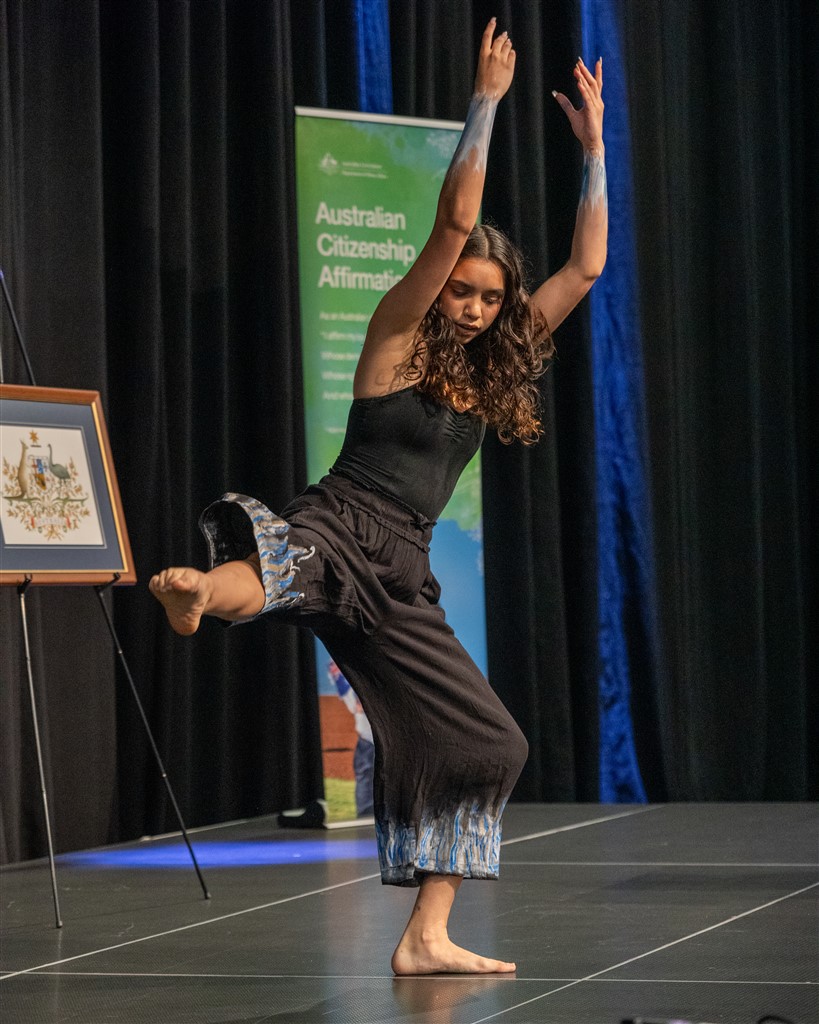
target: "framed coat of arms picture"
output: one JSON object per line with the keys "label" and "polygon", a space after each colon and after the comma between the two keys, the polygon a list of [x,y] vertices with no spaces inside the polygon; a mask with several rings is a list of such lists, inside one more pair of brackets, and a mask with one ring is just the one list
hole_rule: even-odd
{"label": "framed coat of arms picture", "polygon": [[21,584],[29,577],[34,584],[107,584],[116,576],[118,585],[137,582],[99,392],[93,391],[0,385],[0,584]]}

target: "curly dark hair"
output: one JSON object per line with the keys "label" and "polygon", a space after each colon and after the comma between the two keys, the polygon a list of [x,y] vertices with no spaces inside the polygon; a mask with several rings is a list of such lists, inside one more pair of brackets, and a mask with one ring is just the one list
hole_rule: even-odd
{"label": "curly dark hair", "polygon": [[535,382],[542,374],[555,348],[544,316],[530,306],[528,294],[524,287],[523,258],[511,241],[501,231],[481,223],[472,230],[459,257],[491,260],[501,269],[504,280],[504,296],[501,309],[489,329],[466,345],[457,341],[453,321],[441,312],[437,299],[420,324],[404,375],[407,380],[416,381],[416,388],[444,402],[462,404],[495,428],[501,441],[510,443],[517,438],[527,445],[536,442],[542,432],[539,417],[539,393]]}

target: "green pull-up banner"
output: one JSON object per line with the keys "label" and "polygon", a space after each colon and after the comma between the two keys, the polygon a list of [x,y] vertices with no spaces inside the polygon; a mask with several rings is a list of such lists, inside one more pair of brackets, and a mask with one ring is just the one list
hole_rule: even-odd
{"label": "green pull-up banner", "polygon": [[[443,179],[463,127],[457,123],[313,109],[296,108],[296,150],[299,264],[308,471],[310,480],[320,479],[334,462],[342,443],[352,396],[353,376],[369,320],[381,296],[405,273],[429,236]],[[486,671],[480,454],[468,466],[435,529],[431,549],[432,569],[440,583],[448,621],[482,671]],[[317,642],[317,665],[328,823],[369,816],[367,771],[371,771],[371,736],[365,716],[322,645]]]}

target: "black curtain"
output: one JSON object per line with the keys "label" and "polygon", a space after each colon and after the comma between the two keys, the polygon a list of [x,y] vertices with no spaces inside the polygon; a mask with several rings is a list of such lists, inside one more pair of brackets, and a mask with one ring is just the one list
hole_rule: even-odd
{"label": "black curtain", "polygon": [[[819,10],[811,2],[719,5],[681,0],[616,4],[629,81],[639,287],[649,446],[661,653],[659,669],[632,644],[632,711],[641,770],[650,800],[804,799],[817,794],[817,661],[814,623],[819,620],[815,573],[817,501],[816,305],[819,294],[819,206],[810,192],[818,145],[809,97],[816,98],[807,57],[819,38]],[[547,435],[534,450],[506,450],[490,439],[484,449],[491,678],[534,746],[515,796],[527,799],[595,799],[597,787],[597,612],[593,402],[588,322],[583,304],[557,332],[558,355],[544,389]],[[497,117],[483,214],[506,230],[529,255],[535,282],[559,267],[568,254],[579,183],[578,149],[549,93],[554,87],[573,95],[569,73],[581,46],[578,4],[557,0],[547,3],[391,4],[396,113],[463,117],[456,98],[467,87],[480,29],[495,12],[520,49],[516,80]],[[509,551],[523,553],[510,581]],[[444,38],[450,60],[435,58]]]}
{"label": "black curtain", "polygon": [[817,477],[816,327],[819,297],[819,204],[816,200],[816,89],[808,58],[819,42],[819,9],[815,3],[719,4],[673,0],[662,5],[641,1],[622,5],[630,89],[642,313],[660,615],[664,639],[664,670],[656,685],[660,708],[660,741],[670,797],[689,800],[804,799],[817,793],[816,541]]}
{"label": "black curtain", "polygon": [[[293,169],[293,104],[353,108],[357,105],[352,1],[210,2],[2,0],[0,4],[1,258],[40,385],[95,388],[102,393],[140,584],[112,595],[118,631],[187,821],[194,826],[296,806],[320,794],[321,774],[311,640],[270,620],[232,630],[208,622],[193,641],[171,635],[144,585],[159,566],[204,561],[195,517],[226,488],[258,494],[276,509],[304,483]],[[810,62],[819,34],[810,4],[742,5],[742,12],[689,2],[621,6],[629,66],[642,309],[663,656],[662,679],[636,681],[634,708],[639,746],[661,748],[645,779],[651,796],[675,799],[793,799],[815,794],[817,768],[807,729],[815,708],[815,577],[808,576],[816,511],[815,313],[819,230],[811,190],[817,138],[809,124]],[[486,571],[491,680],[528,735],[533,751],[515,796],[536,801],[597,799],[597,607],[593,405],[587,316],[582,306],[557,333],[558,358],[543,381],[546,437],[535,449],[485,444]],[[498,116],[483,214],[522,244],[535,281],[559,267],[568,254],[580,179],[579,154],[550,89],[568,91],[581,36],[576,7],[569,0],[442,3],[422,0],[390,4],[395,113],[463,119],[481,30],[492,13],[508,26],[520,54],[516,82]],[[28,599],[58,849],[71,849],[175,827],[131,700],[121,683],[96,599],[88,590],[31,588]],[[15,595],[3,588],[2,860],[16,860],[44,852]],[[5,315],[0,328],[7,382],[26,382]]]}
{"label": "black curtain", "polygon": [[[108,409],[105,262],[103,223],[98,10],[96,4],[1,3],[0,14],[0,261],[31,356],[36,383],[41,386],[97,389]],[[31,588],[25,597],[32,644],[32,670],[37,686],[46,779],[52,798],[52,824],[62,849],[99,844],[117,837],[117,727],[113,685],[113,653],[96,596],[91,592],[60,588]],[[13,860],[45,852],[40,796],[16,593],[3,587],[0,656],[0,789],[0,859]],[[0,315],[0,338],[6,383],[29,383],[5,308]],[[121,438],[113,436],[114,455],[120,452]]]}
{"label": "black curtain", "polygon": [[[264,620],[252,628],[228,630],[209,622],[191,644],[170,633],[145,587],[150,575],[166,564],[203,564],[204,548],[196,524],[199,509],[228,489],[263,495],[272,507],[281,506],[306,483],[302,429],[293,173],[294,65],[311,54],[294,55],[290,5],[274,3],[3,3],[4,185],[3,261],[40,385],[92,387],[102,392],[140,585],[114,594],[116,626],[184,816],[192,826],[295,807],[322,793],[315,687],[310,685],[313,647],[307,637]],[[35,669],[46,715],[47,767],[54,794],[56,846],[59,850],[174,828],[175,822],[130,694],[115,674],[113,653],[93,593],[30,590],[32,611],[51,624],[34,622]],[[44,850],[13,602],[5,593],[10,643],[4,647],[4,758],[4,859],[18,859]],[[17,356],[8,360],[7,381],[26,381]],[[78,803],[93,805],[87,824],[77,820]],[[12,336],[4,321],[3,350],[9,356]]]}

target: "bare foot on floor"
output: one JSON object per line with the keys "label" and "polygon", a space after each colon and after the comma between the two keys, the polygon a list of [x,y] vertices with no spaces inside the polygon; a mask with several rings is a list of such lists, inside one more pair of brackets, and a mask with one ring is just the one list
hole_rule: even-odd
{"label": "bare foot on floor", "polygon": [[439,973],[473,974],[510,973],[516,970],[516,964],[482,957],[452,943],[446,935],[441,938],[425,940],[413,938],[405,935],[401,940],[392,957],[391,966],[396,975],[419,975]]}
{"label": "bare foot on floor", "polygon": [[198,629],[201,617],[207,605],[210,588],[205,574],[193,568],[168,568],[153,577],[149,583],[149,590],[163,605],[172,628],[181,635],[191,635]]}

